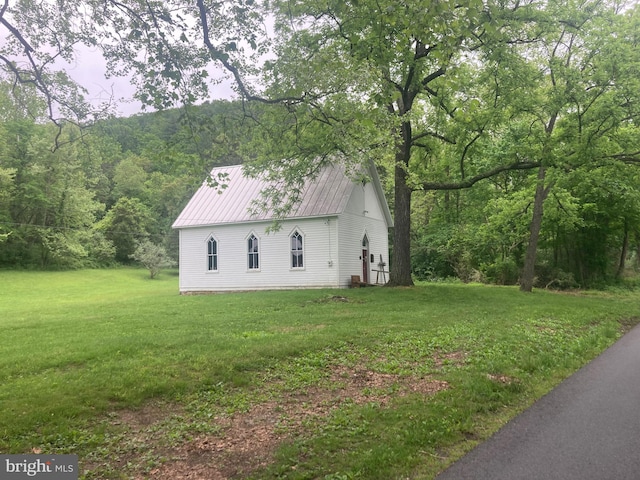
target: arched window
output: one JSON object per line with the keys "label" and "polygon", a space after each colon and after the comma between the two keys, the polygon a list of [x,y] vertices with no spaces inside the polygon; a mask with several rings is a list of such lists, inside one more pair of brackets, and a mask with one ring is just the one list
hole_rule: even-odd
{"label": "arched window", "polygon": [[304,246],[303,237],[297,230],[290,236],[291,242],[291,268],[304,268]]}
{"label": "arched window", "polygon": [[248,239],[248,269],[259,269],[259,242],[257,237],[253,233]]}
{"label": "arched window", "polygon": [[213,236],[208,239],[207,244],[207,271],[218,271],[218,247],[216,239]]}

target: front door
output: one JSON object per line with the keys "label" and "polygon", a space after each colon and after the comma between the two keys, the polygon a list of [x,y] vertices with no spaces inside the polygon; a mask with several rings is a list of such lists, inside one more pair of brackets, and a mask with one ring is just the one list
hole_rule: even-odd
{"label": "front door", "polygon": [[367,284],[369,283],[369,243],[368,238],[366,235],[363,237],[362,244],[362,283]]}

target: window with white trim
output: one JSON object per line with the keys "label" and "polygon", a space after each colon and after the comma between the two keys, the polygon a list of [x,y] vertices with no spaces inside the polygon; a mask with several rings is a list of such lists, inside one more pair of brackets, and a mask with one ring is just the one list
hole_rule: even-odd
{"label": "window with white trim", "polygon": [[259,242],[257,237],[253,234],[247,239],[248,253],[248,268],[251,270],[255,270],[259,269]]}
{"label": "window with white trim", "polygon": [[218,242],[212,235],[207,242],[207,271],[218,271]]}
{"label": "window with white trim", "polygon": [[297,230],[290,236],[291,242],[291,268],[304,268],[304,246],[303,237],[301,233]]}

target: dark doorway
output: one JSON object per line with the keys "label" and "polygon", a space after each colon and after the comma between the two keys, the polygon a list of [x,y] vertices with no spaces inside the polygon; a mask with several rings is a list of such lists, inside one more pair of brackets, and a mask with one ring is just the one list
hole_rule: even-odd
{"label": "dark doorway", "polygon": [[362,241],[362,283],[367,284],[369,283],[369,241],[366,233]]}

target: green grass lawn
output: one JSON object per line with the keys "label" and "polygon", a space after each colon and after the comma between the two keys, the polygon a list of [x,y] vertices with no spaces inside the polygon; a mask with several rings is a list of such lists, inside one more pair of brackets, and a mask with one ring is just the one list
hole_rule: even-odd
{"label": "green grass lawn", "polygon": [[[300,405],[275,411],[301,417],[299,421],[279,422],[278,444],[269,447],[269,462],[234,471],[237,478],[299,478],[352,479],[433,478],[436,473],[616,340],[624,330],[640,320],[639,292],[564,294],[540,291],[524,295],[514,288],[451,284],[427,284],[405,289],[378,288],[246,293],[180,297],[175,272],[165,272],[152,281],[145,270],[119,269],[64,272],[0,272],[0,453],[77,453],[85,478],[130,478],[149,475],[177,461],[175,453],[195,439],[225,435],[221,420],[258,411],[256,406],[290,402],[294,397],[322,412],[316,415],[303,414]],[[360,385],[360,394],[350,389],[348,398],[313,403],[325,393],[344,391],[344,382],[363,373],[387,383]],[[142,426],[123,420],[125,412],[146,412],[153,405],[153,420]],[[406,386],[424,380],[447,387],[427,394]]]}

